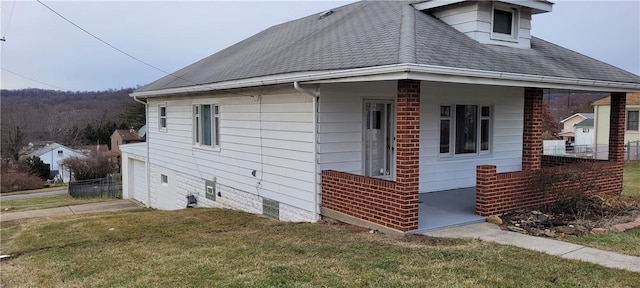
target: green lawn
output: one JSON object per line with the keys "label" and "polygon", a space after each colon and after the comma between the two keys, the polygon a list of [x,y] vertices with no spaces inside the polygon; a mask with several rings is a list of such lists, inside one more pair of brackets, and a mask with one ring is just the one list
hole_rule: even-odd
{"label": "green lawn", "polygon": [[579,237],[574,237],[566,238],[567,241],[578,244],[600,249],[612,251],[616,252],[640,257],[640,229],[635,229],[620,233],[610,231],[604,235],[590,235]]}
{"label": "green lawn", "polygon": [[6,200],[0,201],[0,213],[7,213],[30,210],[60,207],[90,203],[109,201],[114,200],[110,198],[99,198],[77,199],[67,195],[57,195],[53,196],[49,196],[26,199]]}
{"label": "green lawn", "polygon": [[281,222],[231,210],[195,208],[176,211],[161,211],[144,209],[97,215],[78,215],[5,222],[0,229],[0,254],[17,254],[16,258],[0,262],[2,287],[282,287],[589,287],[632,287],[640,283],[640,274],[569,260],[532,251],[473,240],[453,240],[414,236],[398,239],[349,226],[337,225]]}
{"label": "green lawn", "polygon": [[631,161],[626,163],[625,164],[624,169],[624,173],[623,190],[624,194],[632,196],[640,196],[640,161]]}

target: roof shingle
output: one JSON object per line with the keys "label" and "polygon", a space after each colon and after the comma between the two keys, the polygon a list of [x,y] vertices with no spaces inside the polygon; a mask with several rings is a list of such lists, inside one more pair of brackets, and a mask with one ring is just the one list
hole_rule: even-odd
{"label": "roof shingle", "polygon": [[[631,83],[640,83],[640,76],[534,37],[531,40],[531,50],[479,43],[427,13],[417,10],[410,6],[412,1],[362,1],[332,9],[335,13],[323,18],[313,15],[274,26],[173,73],[183,79],[168,75],[141,88],[135,92],[152,91],[289,73],[339,70],[395,64],[401,64],[408,59],[415,59],[415,64],[431,65],[489,71]],[[407,22],[414,21],[414,26]]]}

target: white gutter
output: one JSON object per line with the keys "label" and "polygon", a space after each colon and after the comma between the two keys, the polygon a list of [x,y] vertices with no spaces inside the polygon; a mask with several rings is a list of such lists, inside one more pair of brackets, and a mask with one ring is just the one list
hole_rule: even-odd
{"label": "white gutter", "polygon": [[294,73],[283,74],[228,81],[210,84],[150,91],[133,92],[131,96],[145,98],[176,94],[206,92],[210,91],[291,83],[303,81],[308,84],[319,83],[326,83],[409,79],[455,83],[479,84],[522,87],[532,87],[611,92],[640,92],[640,83],[633,83],[582,79],[491,71],[430,65],[408,64],[394,64],[390,65],[350,69],[344,70]]}
{"label": "white gutter", "polygon": [[145,107],[145,124],[147,125],[146,138],[145,140],[146,144],[146,148],[145,171],[146,169],[145,176],[145,181],[147,196],[146,207],[150,209],[150,167],[149,163],[150,159],[149,144],[150,135],[149,118],[148,106],[147,102],[139,100],[136,95],[130,94],[136,102],[143,104]]}
{"label": "white gutter", "polygon": [[318,143],[317,132],[317,104],[319,93],[313,92],[304,88],[300,87],[298,81],[293,81],[294,89],[301,93],[306,94],[312,97],[313,107],[313,137],[314,141],[313,146],[314,169],[313,171],[314,177],[313,181],[314,189],[314,217],[318,217],[319,213],[318,210],[320,202],[319,199],[319,193],[318,184],[319,186],[318,177],[318,162],[317,147]]}

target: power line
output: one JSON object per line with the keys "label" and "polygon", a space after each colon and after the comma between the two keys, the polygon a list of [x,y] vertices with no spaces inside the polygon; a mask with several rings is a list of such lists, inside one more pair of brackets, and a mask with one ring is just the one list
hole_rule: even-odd
{"label": "power line", "polygon": [[179,79],[186,81],[195,85],[202,85],[202,84],[194,82],[177,75],[175,75],[146,62],[118,48],[97,36],[93,34],[76,24],[59,13],[39,0],[36,1],[63,19],[84,32],[89,35],[108,46],[125,55],[145,65],[163,73],[167,75],[170,75]]}
{"label": "power line", "polygon": [[6,41],[6,35],[8,31],[11,21],[15,6],[16,0],[14,0],[10,11],[9,17],[1,38],[0,39],[2,41]]}
{"label": "power line", "polygon": [[0,67],[3,71],[10,73],[25,79],[39,83],[64,91],[70,91],[70,90],[60,87],[46,83],[42,81],[37,80],[23,75],[9,70],[3,67]]}

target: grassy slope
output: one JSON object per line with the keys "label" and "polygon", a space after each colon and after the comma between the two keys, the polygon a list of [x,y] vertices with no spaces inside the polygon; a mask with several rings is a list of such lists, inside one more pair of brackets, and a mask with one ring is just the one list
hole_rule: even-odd
{"label": "grassy slope", "polygon": [[[569,237],[564,240],[571,242],[600,249],[612,251],[640,257],[640,228],[622,233],[609,232],[609,233],[602,235],[590,235],[583,237]],[[633,161],[625,164],[624,173],[623,194],[627,195],[640,197],[640,161]]]}
{"label": "grassy slope", "polygon": [[20,254],[17,258],[1,262],[2,286],[11,287],[71,286],[76,287],[264,287],[356,287],[369,286],[392,287],[458,287],[463,286],[486,287],[543,287],[552,286],[615,287],[633,286],[640,282],[640,274],[611,269],[516,248],[478,241],[437,239],[418,236],[398,240],[346,226],[302,223],[284,223],[240,212],[218,209],[190,209],[170,211],[140,210],[98,215],[79,215],[6,223],[1,228],[1,254]]}
{"label": "grassy slope", "polygon": [[624,176],[623,190],[624,194],[634,196],[640,196],[640,161],[632,161],[626,163],[624,169]]}
{"label": "grassy slope", "polygon": [[109,201],[114,199],[108,198],[99,198],[75,199],[68,195],[57,195],[55,196],[49,196],[26,199],[6,200],[0,201],[0,213],[7,213],[31,210],[51,208],[60,207],[90,203]]}

